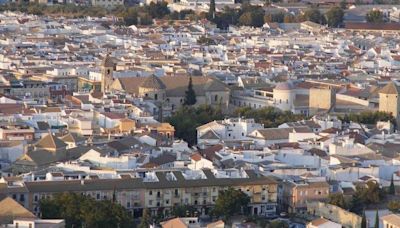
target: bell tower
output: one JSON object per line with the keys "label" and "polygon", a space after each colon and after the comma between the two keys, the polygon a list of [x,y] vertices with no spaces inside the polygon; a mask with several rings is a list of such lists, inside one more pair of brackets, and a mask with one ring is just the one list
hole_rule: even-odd
{"label": "bell tower", "polygon": [[115,69],[116,65],[112,57],[111,57],[107,54],[103,60],[102,62],[101,69],[101,92],[106,93],[104,92],[108,92],[110,88],[109,88],[113,82],[114,78],[113,77],[113,73]]}

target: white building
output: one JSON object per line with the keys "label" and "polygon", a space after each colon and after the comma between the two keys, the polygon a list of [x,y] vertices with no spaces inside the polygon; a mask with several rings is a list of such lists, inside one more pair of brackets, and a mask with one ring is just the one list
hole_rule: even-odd
{"label": "white building", "polygon": [[256,130],[265,128],[262,124],[255,123],[254,119],[231,118],[220,121],[214,121],[201,126],[197,128],[197,136],[198,144],[217,144],[221,141],[237,141],[244,140],[248,139],[247,135]]}

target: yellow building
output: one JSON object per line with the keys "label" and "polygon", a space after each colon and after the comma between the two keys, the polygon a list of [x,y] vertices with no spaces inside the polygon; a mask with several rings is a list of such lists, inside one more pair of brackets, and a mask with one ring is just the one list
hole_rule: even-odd
{"label": "yellow building", "polygon": [[0,187],[0,194],[14,196],[18,201],[35,214],[40,213],[40,199],[51,197],[55,194],[68,191],[86,195],[98,200],[108,200],[114,197],[116,201],[133,213],[135,217],[140,217],[143,209],[147,207],[152,215],[157,215],[168,216],[175,205],[189,205],[194,207],[201,214],[208,214],[212,209],[218,197],[220,191],[231,187],[239,189],[250,197],[250,202],[249,207],[251,214],[260,216],[271,217],[276,216],[277,195],[278,182],[272,178],[263,176],[258,176],[252,171],[246,171],[248,177],[229,178],[231,177],[218,177],[210,170],[203,170],[203,178],[195,178],[185,175],[181,171],[163,172],[154,172],[154,178],[134,178],[127,174],[126,177],[119,179],[100,179],[96,178],[92,179],[65,179],[62,173],[51,173],[55,176],[60,179],[48,181],[41,181],[21,182],[18,186],[14,186],[13,183],[5,184]]}
{"label": "yellow building", "polygon": [[336,97],[333,89],[329,88],[311,88],[309,92],[309,101],[310,115],[312,115],[320,111],[326,111],[330,109],[335,106],[336,101]]}
{"label": "yellow building", "polygon": [[383,87],[379,92],[379,111],[390,113],[392,114],[394,118],[396,118],[398,124],[400,121],[400,107],[399,86],[394,83],[396,82],[390,82],[390,83]]}

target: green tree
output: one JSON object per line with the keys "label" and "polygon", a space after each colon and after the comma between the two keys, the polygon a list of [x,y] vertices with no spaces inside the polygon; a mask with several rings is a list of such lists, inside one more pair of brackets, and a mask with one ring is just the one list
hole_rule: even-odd
{"label": "green tree", "polygon": [[270,222],[270,224],[268,226],[268,228],[289,228],[289,225],[284,221],[278,220],[277,220]]}
{"label": "green tree", "polygon": [[193,206],[185,205],[183,205],[173,206],[171,214],[176,217],[180,217],[195,216],[195,215],[197,211]]}
{"label": "green tree", "polygon": [[239,18],[239,24],[242,25],[247,26],[251,26],[252,24],[252,19],[253,21],[252,14],[251,12],[246,12],[242,14]]}
{"label": "green tree", "polygon": [[333,27],[339,27],[343,22],[344,12],[341,8],[336,6],[331,8],[327,11],[326,15],[328,26]]}
{"label": "green tree", "polygon": [[225,118],[220,109],[215,109],[210,106],[201,105],[203,106],[196,107],[190,106],[186,106],[182,107],[175,112],[172,116],[167,119],[167,123],[168,122],[175,127],[175,136],[184,140],[190,144],[188,145],[195,145],[197,139],[196,128],[202,125],[215,120],[220,120]]}
{"label": "green tree", "polygon": [[253,109],[249,107],[240,107],[235,110],[233,115],[242,117],[247,118],[253,118],[257,122],[264,124],[264,127],[268,128],[272,127],[276,127],[284,123],[288,122],[292,122],[304,119],[305,118],[303,115],[295,114],[289,111],[285,111],[285,112],[279,110],[272,107],[268,107],[257,109]]}
{"label": "green tree", "polygon": [[335,205],[344,209],[347,209],[348,207],[347,203],[346,202],[342,193],[333,193],[329,195],[328,200],[329,204]]}
{"label": "green tree", "polygon": [[264,16],[265,12],[262,7],[249,5],[250,4],[242,4],[242,7],[239,13],[240,14],[239,19],[238,21],[240,25],[248,26],[259,27],[263,26],[264,22]]}
{"label": "green tree", "polygon": [[379,10],[371,10],[366,14],[366,18],[367,22],[374,23],[380,23],[384,22],[384,17],[383,13]]}
{"label": "green tree", "polygon": [[238,24],[239,13],[238,10],[235,9],[227,6],[226,5],[223,11],[214,21],[217,24],[218,28],[224,29],[228,28],[229,25],[234,25]]}
{"label": "green tree", "polygon": [[347,8],[347,1],[346,0],[342,0],[340,3],[340,8],[344,10]]}
{"label": "green tree", "polygon": [[378,210],[376,210],[375,222],[374,227],[375,228],[379,228],[379,217]]}
{"label": "green tree", "polygon": [[364,124],[376,124],[376,122],[381,121],[391,121],[393,125],[395,123],[395,119],[393,117],[390,113],[378,111],[374,112],[370,111],[367,111],[359,113],[354,113],[346,114],[342,117],[339,118],[344,122],[348,123],[351,121]]}
{"label": "green tree", "polygon": [[394,195],[395,195],[396,191],[395,187],[394,182],[393,176],[392,175],[391,182],[389,188],[389,194]]}
{"label": "green tree", "polygon": [[363,211],[361,224],[361,228],[367,228],[367,222],[366,218],[365,211]]}
{"label": "green tree", "polygon": [[184,105],[186,105],[190,106],[196,104],[197,100],[196,99],[196,94],[193,88],[192,77],[190,77],[188,86],[186,91],[185,92],[185,96]]}
{"label": "green tree", "polygon": [[151,219],[149,211],[146,207],[144,210],[143,208],[143,213],[141,218],[140,219],[140,225],[139,223],[138,228],[148,228],[151,224]]}
{"label": "green tree", "polygon": [[356,192],[353,196],[351,202],[350,211],[355,213],[358,214],[362,213],[363,210],[365,206],[365,203],[359,194]]}
{"label": "green tree", "polygon": [[246,194],[239,190],[230,187],[226,190],[222,191],[220,191],[214,207],[214,214],[218,216],[222,216],[226,219],[228,219],[233,216],[235,215],[242,214],[247,208],[250,201],[250,199]]}
{"label": "green tree", "polygon": [[361,213],[363,208],[367,205],[376,204],[382,201],[385,196],[385,195],[384,191],[380,188],[379,184],[373,181],[368,181],[365,185],[361,185],[361,184],[356,186],[356,191],[353,196],[352,202],[350,210],[353,212],[360,214]]}
{"label": "green tree", "polygon": [[66,222],[66,227],[80,227],[84,226],[89,227],[131,227],[133,223],[132,219],[128,212],[120,205],[114,203],[109,200],[97,201],[90,197],[72,193],[63,193],[55,195],[52,199],[44,199],[40,201],[40,205],[42,216],[42,218],[63,218]]}
{"label": "green tree", "polygon": [[389,202],[387,206],[390,211],[394,213],[399,213],[400,211],[400,201],[398,200],[393,200],[389,201]]}
{"label": "green tree", "polygon": [[314,8],[310,8],[305,11],[303,17],[305,21],[309,21],[321,24],[325,24],[326,22],[325,16],[316,8],[312,7]]}
{"label": "green tree", "polygon": [[160,19],[164,17],[170,13],[170,11],[168,7],[168,3],[164,1],[155,3],[155,2],[152,1],[149,5],[145,7],[146,12],[153,18],[158,18]]}
{"label": "green tree", "polygon": [[283,12],[279,12],[279,13],[270,14],[266,14],[264,17],[264,22],[267,23],[271,22],[282,23],[284,22],[285,14]]}
{"label": "green tree", "polygon": [[214,19],[215,19],[216,8],[215,7],[215,0],[210,0],[209,13],[209,18]]}

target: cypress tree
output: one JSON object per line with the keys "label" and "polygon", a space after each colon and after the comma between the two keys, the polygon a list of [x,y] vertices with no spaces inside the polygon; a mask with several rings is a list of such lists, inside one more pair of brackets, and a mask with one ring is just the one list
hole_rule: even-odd
{"label": "cypress tree", "polygon": [[395,195],[395,187],[393,177],[392,175],[391,182],[389,189],[389,194],[394,195]]}
{"label": "cypress tree", "polygon": [[189,106],[193,105],[197,102],[196,97],[195,90],[194,92],[192,81],[192,77],[190,77],[188,87],[185,93],[185,96],[184,105],[188,105]]}
{"label": "cypress tree", "polygon": [[364,210],[363,212],[361,224],[361,228],[367,228],[367,224],[365,212]]}
{"label": "cypress tree", "polygon": [[215,4],[215,0],[210,0],[209,13],[209,18],[214,19],[215,19],[215,13],[216,9],[214,8],[216,8]]}
{"label": "cypress tree", "polygon": [[378,210],[376,210],[375,223],[374,228],[379,228],[379,217]]}
{"label": "cypress tree", "polygon": [[139,223],[138,228],[148,228],[151,224],[151,218],[149,213],[150,213],[148,209],[146,207],[144,210],[143,208],[143,213],[141,218],[140,221],[140,225]]}

